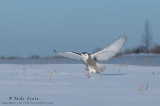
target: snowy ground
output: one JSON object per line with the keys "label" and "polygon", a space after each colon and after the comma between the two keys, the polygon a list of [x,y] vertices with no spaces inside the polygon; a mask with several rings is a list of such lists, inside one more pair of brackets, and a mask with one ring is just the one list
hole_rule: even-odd
{"label": "snowy ground", "polygon": [[[85,75],[86,73],[85,68],[83,64],[30,64],[26,65],[0,64],[0,106],[12,106],[16,105],[21,106],[152,106],[160,106],[160,67],[156,66],[155,67],[143,66],[121,65],[117,65],[111,64],[107,65],[107,70],[100,75],[92,75],[90,79]],[[35,99],[33,100],[26,100],[28,99]],[[10,105],[5,103],[12,103]]]}

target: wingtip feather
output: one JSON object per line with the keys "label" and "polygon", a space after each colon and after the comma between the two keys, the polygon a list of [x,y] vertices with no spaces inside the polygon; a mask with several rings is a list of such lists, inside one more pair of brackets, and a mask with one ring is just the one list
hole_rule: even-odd
{"label": "wingtip feather", "polygon": [[123,36],[119,36],[119,39],[122,39],[127,40],[127,36],[125,35],[121,35]]}
{"label": "wingtip feather", "polygon": [[54,50],[54,53],[58,53],[57,52],[54,48],[53,52]]}

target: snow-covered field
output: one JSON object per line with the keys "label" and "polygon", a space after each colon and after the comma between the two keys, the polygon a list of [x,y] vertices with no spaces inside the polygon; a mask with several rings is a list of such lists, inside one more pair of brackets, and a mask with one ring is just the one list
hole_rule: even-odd
{"label": "snow-covered field", "polygon": [[21,106],[25,105],[30,106],[160,106],[160,66],[144,66],[122,65],[118,65],[111,64],[107,65],[107,70],[100,75],[97,74],[93,75],[89,78],[86,75],[85,66],[82,64],[30,64],[26,65],[12,64],[0,64],[0,106],[12,106],[16,105]]}

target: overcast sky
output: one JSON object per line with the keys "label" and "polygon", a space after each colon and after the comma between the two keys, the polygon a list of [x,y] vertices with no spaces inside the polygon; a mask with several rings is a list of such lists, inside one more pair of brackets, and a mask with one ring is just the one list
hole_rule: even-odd
{"label": "overcast sky", "polygon": [[80,53],[85,51],[91,53],[94,48],[99,47],[103,48],[118,39],[119,36],[125,34],[128,38],[127,42],[123,49],[136,47],[142,44],[142,36],[144,32],[144,25],[146,20],[149,20],[153,34],[154,40],[154,44],[160,44],[160,0],[0,0],[0,56],[31,56],[35,54],[42,56],[50,56],[54,55],[52,51],[54,48],[58,51],[71,51],[80,52]]}

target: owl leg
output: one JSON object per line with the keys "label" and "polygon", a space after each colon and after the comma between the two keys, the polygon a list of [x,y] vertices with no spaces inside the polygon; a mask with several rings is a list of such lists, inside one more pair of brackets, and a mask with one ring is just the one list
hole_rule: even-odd
{"label": "owl leg", "polygon": [[89,70],[91,74],[94,73],[95,75],[96,71],[95,69],[91,69]]}
{"label": "owl leg", "polygon": [[93,77],[88,73],[84,74],[89,78]]}

